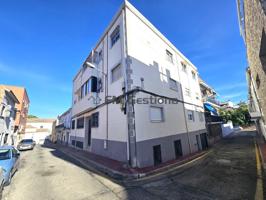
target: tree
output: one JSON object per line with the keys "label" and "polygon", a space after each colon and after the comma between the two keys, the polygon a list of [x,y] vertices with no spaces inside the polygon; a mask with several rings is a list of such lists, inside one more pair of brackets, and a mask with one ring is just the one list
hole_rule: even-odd
{"label": "tree", "polygon": [[249,113],[247,104],[241,103],[238,104],[239,107],[235,109],[229,110],[224,109],[220,109],[219,112],[220,116],[225,120],[223,121],[229,122],[227,121],[232,121],[234,125],[238,125],[243,126],[249,125],[251,122]]}
{"label": "tree", "polygon": [[31,115],[28,115],[29,120],[31,118],[39,118],[37,116],[33,115],[29,114]]}

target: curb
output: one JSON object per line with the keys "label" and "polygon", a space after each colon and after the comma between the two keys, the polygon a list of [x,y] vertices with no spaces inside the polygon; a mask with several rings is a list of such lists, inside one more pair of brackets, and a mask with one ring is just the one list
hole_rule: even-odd
{"label": "curb", "polygon": [[208,150],[200,153],[191,157],[190,159],[188,158],[176,163],[170,164],[166,166],[144,173],[131,173],[133,174],[124,173],[111,169],[110,168],[91,160],[86,160],[81,157],[66,150],[63,150],[59,147],[55,146],[56,149],[80,163],[85,169],[102,173],[102,174],[110,177],[118,181],[133,180],[141,180],[154,177],[154,176],[163,175],[183,167],[183,166],[187,165],[204,158],[205,157],[210,153],[212,152],[212,150]]}
{"label": "curb", "polygon": [[259,155],[261,162],[261,164],[264,170],[266,170],[266,164],[262,153],[260,145],[256,139],[255,142],[257,146],[259,151]]}

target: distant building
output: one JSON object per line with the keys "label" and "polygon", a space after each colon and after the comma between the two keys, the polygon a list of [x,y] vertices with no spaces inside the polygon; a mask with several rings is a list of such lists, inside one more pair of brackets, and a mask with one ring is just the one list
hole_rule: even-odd
{"label": "distant building", "polygon": [[229,101],[225,101],[227,102],[221,102],[220,104],[221,108],[228,110],[232,110],[236,108],[238,106],[235,106],[233,102]]}
{"label": "distant building", "polygon": [[248,66],[246,72],[249,90],[249,109],[250,115],[252,120],[256,122],[257,129],[264,137],[266,139],[266,78],[266,17],[265,15],[266,11],[266,0],[239,0],[237,1],[240,31],[242,36],[245,42],[248,62]]}
{"label": "distant building", "polygon": [[29,118],[31,119],[27,119],[25,134],[23,135],[23,139],[33,139],[38,144],[43,144],[46,139],[49,140],[50,140],[51,135],[52,135],[55,119],[47,119],[33,118]]}
{"label": "distant building", "polygon": [[14,134],[15,125],[16,109],[16,104],[19,104],[19,102],[12,90],[8,89],[4,85],[0,85],[0,145],[6,144],[11,145],[15,144],[16,142],[16,138]]}
{"label": "distant building", "polygon": [[221,139],[222,135],[222,128],[223,120],[219,115],[219,109],[221,108],[221,104],[217,99],[217,94],[213,88],[211,87],[205,82],[200,78],[199,80],[202,98],[204,106],[205,116],[206,126],[208,133],[209,143],[212,144]]}
{"label": "distant building", "polygon": [[67,145],[69,144],[69,139],[71,127],[71,117],[72,117],[71,113],[71,109],[68,109],[68,110],[58,117],[56,127],[56,139],[57,143],[59,143]]}
{"label": "distant building", "polygon": [[24,87],[20,87],[16,86],[5,85],[5,87],[13,91],[20,103],[18,104],[16,104],[16,108],[17,112],[15,122],[15,127],[14,132],[15,130],[15,136],[16,134],[18,138],[16,139],[20,140],[23,136],[21,135],[25,133],[26,124],[28,115],[29,106],[30,102],[26,89]]}

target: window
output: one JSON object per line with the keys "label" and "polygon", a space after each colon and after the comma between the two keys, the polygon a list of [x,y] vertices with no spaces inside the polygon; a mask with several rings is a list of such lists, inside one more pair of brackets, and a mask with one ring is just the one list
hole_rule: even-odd
{"label": "window", "polygon": [[199,100],[200,98],[199,97],[199,93],[196,93],[196,99]]}
{"label": "window", "polygon": [[257,89],[259,89],[260,85],[260,79],[258,74],[257,73],[256,80]]}
{"label": "window", "polygon": [[163,110],[163,109],[164,108],[160,107],[151,106],[150,109],[150,118],[151,122],[160,122],[164,121]]}
{"label": "window", "polygon": [[196,77],[196,74],[193,70],[191,73],[192,73],[192,77],[195,81]]}
{"label": "window", "polygon": [[75,129],[75,120],[72,120],[72,129]]}
{"label": "window", "polygon": [[122,69],[121,64],[118,64],[117,66],[112,69],[111,74],[112,78],[111,76],[111,81],[113,82],[117,81],[121,76],[122,78]]}
{"label": "window", "polygon": [[198,112],[199,120],[201,122],[203,122],[204,121],[203,112]]}
{"label": "window", "polygon": [[166,60],[167,60],[172,63],[173,63],[173,55],[170,51],[166,50]]}
{"label": "window", "polygon": [[3,104],[2,106],[0,115],[3,116],[5,108],[5,106]]}
{"label": "window", "polygon": [[263,28],[260,47],[259,57],[261,62],[262,68],[266,74],[266,36],[265,31]]}
{"label": "window", "polygon": [[194,121],[194,111],[189,110],[187,111],[188,115],[188,120],[190,121]]}
{"label": "window", "polygon": [[191,96],[190,89],[189,88],[185,88],[185,95],[187,96]]}
{"label": "window", "polygon": [[186,73],[187,71],[187,67],[185,63],[181,62],[182,70],[182,71]]}
{"label": "window", "polygon": [[113,47],[115,43],[119,40],[120,36],[120,26],[117,26],[112,33],[110,37],[111,39],[111,47]]}
{"label": "window", "polygon": [[99,112],[92,114],[92,118],[91,125],[93,127],[98,127],[99,125]]}
{"label": "window", "polygon": [[175,80],[171,78],[169,79],[170,87],[170,88],[176,91],[178,90],[177,80],[176,82]]}
{"label": "window", "polygon": [[77,119],[77,129],[85,128],[84,127],[84,117],[80,117],[82,118]]}

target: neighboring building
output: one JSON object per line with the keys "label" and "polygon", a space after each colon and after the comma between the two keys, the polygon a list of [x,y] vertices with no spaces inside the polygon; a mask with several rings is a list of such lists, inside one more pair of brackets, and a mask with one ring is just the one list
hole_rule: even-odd
{"label": "neighboring building", "polygon": [[251,119],[255,121],[257,126],[257,130],[266,137],[266,123],[265,119],[266,111],[266,36],[265,32],[266,26],[266,18],[265,14],[266,8],[266,0],[238,0],[237,3],[240,28],[240,31],[243,38],[246,46],[248,63],[249,67],[247,69],[247,78],[249,90],[249,108]]}
{"label": "neighboring building", "polygon": [[125,1],[93,50],[89,55],[74,78],[73,82],[72,125],[70,137],[71,144],[75,147],[130,164],[133,167],[143,167],[155,165],[207,148],[208,144],[204,116],[204,111],[200,93],[197,68],[182,54],[140,13],[129,3]]}
{"label": "neighboring building", "polygon": [[18,138],[17,139],[18,142],[21,138],[22,140],[23,135],[21,135],[25,133],[26,124],[28,115],[29,105],[30,103],[28,95],[26,90],[24,87],[20,87],[16,86],[5,85],[5,87],[13,91],[20,103],[16,105],[17,112],[15,122],[15,127],[14,132],[15,130],[15,134]]}
{"label": "neighboring building", "polygon": [[27,120],[25,133],[23,139],[33,139],[38,144],[43,144],[46,139],[50,139],[51,134],[52,136],[54,122],[57,120],[53,119],[45,119],[35,118],[34,118],[27,119]]}
{"label": "neighboring building", "polygon": [[57,143],[59,143],[67,145],[69,144],[69,140],[71,124],[71,109],[69,109],[57,118],[57,124],[55,128],[56,132],[56,139]]}
{"label": "neighboring building", "polygon": [[224,124],[222,117],[219,116],[219,109],[221,108],[221,104],[217,99],[217,94],[214,89],[201,79],[199,79],[200,86],[202,98],[204,106],[205,114],[206,127],[208,131],[208,134],[209,144],[213,144],[221,138],[223,134],[222,127],[223,122]]}
{"label": "neighboring building", "polygon": [[3,85],[0,85],[0,145],[2,145],[6,144],[11,145],[15,144],[16,140],[15,136],[14,135],[15,122],[16,112],[17,112],[15,106],[20,103],[19,102],[12,90],[10,90]]}
{"label": "neighboring building", "polygon": [[235,105],[234,104],[234,103],[230,101],[225,101],[227,102],[221,102],[220,104],[221,108],[228,110],[232,110],[238,107]]}

